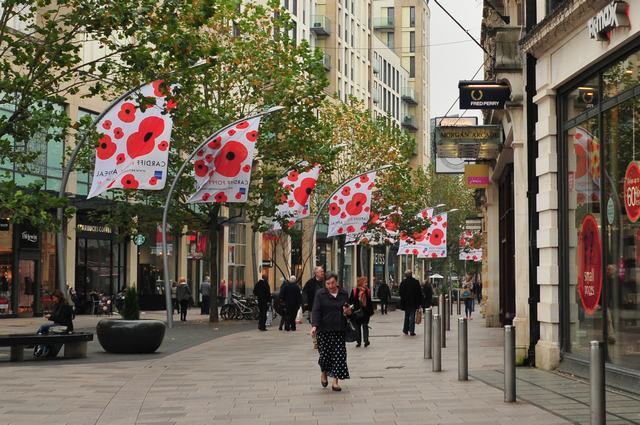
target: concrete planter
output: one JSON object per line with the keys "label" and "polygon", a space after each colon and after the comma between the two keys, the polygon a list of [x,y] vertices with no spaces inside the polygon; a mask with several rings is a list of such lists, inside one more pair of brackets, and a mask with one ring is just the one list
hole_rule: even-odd
{"label": "concrete planter", "polygon": [[107,352],[133,354],[152,353],[156,351],[162,343],[164,336],[166,327],[164,322],[157,320],[111,320],[108,319],[100,321],[97,325],[96,331],[100,344]]}

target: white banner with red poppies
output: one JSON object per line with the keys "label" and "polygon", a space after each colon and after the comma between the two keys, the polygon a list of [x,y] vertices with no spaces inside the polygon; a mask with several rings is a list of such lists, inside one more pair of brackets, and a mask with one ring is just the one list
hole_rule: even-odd
{"label": "white banner with red poppies", "polygon": [[[298,165],[306,171],[290,170],[287,175],[279,180],[280,186],[288,192],[282,203],[277,206],[276,216],[288,219],[288,227],[292,228],[298,220],[302,219],[310,215],[309,198],[315,186],[320,174],[320,165],[317,164],[309,169],[307,162]],[[273,226],[274,230],[278,230],[280,226],[279,222],[274,222]]]}
{"label": "white banner with red poppies", "polygon": [[446,240],[447,234],[447,212],[433,217],[434,209],[426,209],[421,212],[420,217],[424,219],[430,220],[431,225],[419,232],[414,233],[412,239],[405,235],[400,235],[400,241],[398,255],[415,255],[421,258],[445,258],[447,254]]}
{"label": "white banner with red poppies", "polygon": [[361,233],[366,230],[370,215],[372,192],[375,185],[376,172],[373,171],[357,177],[344,184],[340,189],[333,193],[329,207],[329,214],[328,237],[337,235]]}
{"label": "white banner with red poppies", "polygon": [[[113,104],[96,125],[100,135],[96,147],[96,154],[94,174],[90,191],[87,198],[92,198],[112,188],[159,190],[163,189],[166,183],[169,147],[173,121],[169,111],[176,107],[175,101],[168,99],[169,89],[161,80],[157,80],[129,93]],[[142,97],[145,102],[139,102]]]}
{"label": "white banner with red poppies", "polygon": [[478,233],[468,230],[464,230],[461,235],[459,242],[459,260],[481,262],[482,260],[482,251],[480,237]]}
{"label": "white banner with red poppies", "polygon": [[196,190],[187,201],[191,203],[214,202],[221,203],[228,202],[247,202],[254,153],[261,117],[256,117],[241,122],[210,138],[202,149],[197,152],[193,162],[196,184]]}
{"label": "white banner with red poppies", "polygon": [[365,232],[356,234],[351,234],[346,237],[345,246],[362,244],[369,245],[393,244],[396,240],[398,235],[398,226],[393,217],[401,213],[397,211],[385,216],[381,216],[374,212],[371,215],[369,222],[369,230]]}

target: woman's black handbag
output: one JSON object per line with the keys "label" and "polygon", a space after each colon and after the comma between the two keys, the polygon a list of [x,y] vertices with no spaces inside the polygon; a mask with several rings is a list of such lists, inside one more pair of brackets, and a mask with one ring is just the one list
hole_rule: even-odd
{"label": "woman's black handbag", "polygon": [[352,320],[352,319],[347,318],[346,321],[345,338],[345,342],[355,342],[357,339],[358,332],[356,327]]}

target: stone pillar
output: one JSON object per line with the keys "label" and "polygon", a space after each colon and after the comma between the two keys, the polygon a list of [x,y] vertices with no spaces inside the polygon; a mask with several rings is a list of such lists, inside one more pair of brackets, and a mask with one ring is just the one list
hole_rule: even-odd
{"label": "stone pillar", "polygon": [[540,287],[540,301],[537,306],[540,325],[540,339],[536,346],[536,366],[549,370],[558,367],[560,359],[559,289],[558,236],[558,198],[557,175],[558,170],[557,141],[556,93],[548,88],[546,78],[540,78],[549,75],[546,71],[549,66],[550,56],[537,63],[538,85],[534,101],[538,106],[539,120],[536,125],[536,137],[539,155],[536,161],[536,173],[540,187],[536,199],[537,209],[539,213],[539,228],[536,233],[539,251],[538,283]]}
{"label": "stone pillar", "polygon": [[75,215],[67,220],[65,247],[66,276],[66,283],[71,287],[75,287],[75,278],[76,256],[76,230],[77,216]]}
{"label": "stone pillar", "polygon": [[486,229],[487,255],[483,262],[487,265],[487,271],[483,275],[483,293],[485,304],[485,318],[487,327],[499,327],[500,323],[499,310],[500,306],[499,281],[499,272],[500,268],[499,257],[500,248],[499,233],[499,189],[496,183],[494,181],[486,190]]}
{"label": "stone pillar", "polygon": [[[124,244],[125,249],[127,250],[126,257],[126,287],[137,288],[138,262],[138,248],[131,239],[129,242]],[[151,243],[148,240],[147,243]]]}

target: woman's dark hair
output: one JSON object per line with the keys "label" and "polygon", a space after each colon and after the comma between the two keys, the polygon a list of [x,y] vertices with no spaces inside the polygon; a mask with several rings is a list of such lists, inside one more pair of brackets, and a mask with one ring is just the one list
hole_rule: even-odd
{"label": "woman's dark hair", "polygon": [[59,290],[55,290],[52,295],[53,296],[57,298],[61,304],[67,304],[67,302],[66,298],[63,293]]}
{"label": "woman's dark hair", "polygon": [[338,281],[338,277],[337,273],[336,273],[332,271],[329,271],[325,273],[325,282],[333,278],[337,281],[336,282]]}

